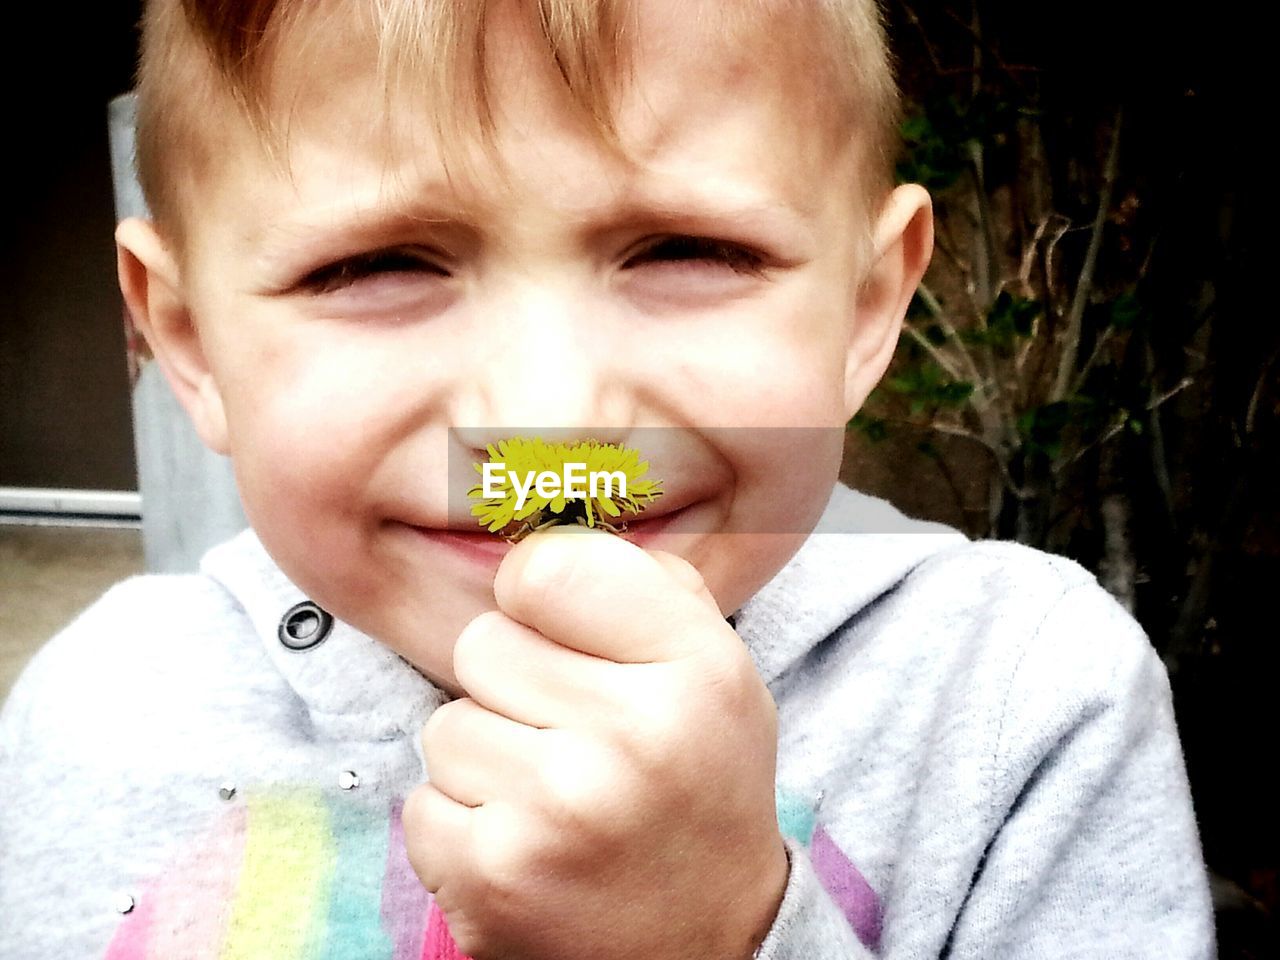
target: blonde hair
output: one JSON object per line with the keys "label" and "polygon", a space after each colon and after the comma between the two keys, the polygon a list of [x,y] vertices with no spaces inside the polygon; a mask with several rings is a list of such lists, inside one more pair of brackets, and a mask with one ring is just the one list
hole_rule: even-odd
{"label": "blonde hair", "polygon": [[[197,183],[215,167],[218,157],[210,124],[230,106],[248,123],[268,159],[287,174],[287,136],[274,110],[273,85],[286,54],[306,37],[297,31],[320,18],[359,11],[377,46],[377,72],[390,108],[398,90],[429,92],[446,174],[461,156],[459,147],[477,142],[492,150],[496,129],[485,65],[486,18],[495,0],[186,0],[146,0],[137,88],[136,168],[142,191],[159,229],[183,248],[183,185]],[[893,186],[893,167],[898,151],[899,100],[878,0],[711,0],[704,11],[728,44],[766,37],[775,47],[786,43],[798,57],[787,62],[810,71],[830,94],[823,111],[834,117],[837,144],[857,137],[859,192],[867,224]],[[549,59],[605,149],[622,156],[613,111],[629,72],[636,0],[518,0],[533,7]]]}

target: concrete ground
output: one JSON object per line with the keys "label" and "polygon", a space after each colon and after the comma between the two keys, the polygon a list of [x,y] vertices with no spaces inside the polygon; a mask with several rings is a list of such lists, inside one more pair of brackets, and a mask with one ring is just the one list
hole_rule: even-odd
{"label": "concrete ground", "polygon": [[4,699],[26,663],[40,646],[115,583],[144,570],[142,535],[140,529],[46,526],[19,526],[0,523],[0,703]]}

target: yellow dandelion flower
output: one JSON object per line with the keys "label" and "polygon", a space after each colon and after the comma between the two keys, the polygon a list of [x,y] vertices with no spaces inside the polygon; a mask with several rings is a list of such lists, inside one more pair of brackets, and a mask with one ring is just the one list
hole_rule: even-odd
{"label": "yellow dandelion flower", "polygon": [[639,451],[589,439],[570,444],[546,442],[540,438],[515,437],[487,447],[488,462],[473,464],[483,481],[468,491],[468,497],[476,501],[470,511],[489,532],[499,533],[514,542],[536,529],[559,523],[572,523],[622,532],[626,522],[616,525],[605,519],[638,514],[661,495],[661,481],[646,477],[650,464],[640,460]]}

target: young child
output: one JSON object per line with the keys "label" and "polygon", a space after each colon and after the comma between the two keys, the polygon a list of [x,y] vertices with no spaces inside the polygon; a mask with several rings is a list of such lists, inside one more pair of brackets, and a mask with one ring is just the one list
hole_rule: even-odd
{"label": "young child", "polygon": [[[1010,543],[976,542],[836,484],[844,425],[884,372],[933,243],[928,195],[891,181],[896,103],[878,12],[872,0],[374,2],[153,0],[146,5],[139,87],[139,174],[154,219],[119,226],[120,280],[130,311],[207,446],[231,457],[251,529],[208,552],[197,575],[135,577],[111,590],[39,653],[13,690],[0,722],[0,951],[7,958],[639,958],[1210,957],[1215,947],[1207,882],[1164,669],[1137,623],[1078,564]],[[513,547],[480,530],[457,494],[490,443],[533,433],[637,447],[663,482],[664,495],[625,532],[538,531]]]}

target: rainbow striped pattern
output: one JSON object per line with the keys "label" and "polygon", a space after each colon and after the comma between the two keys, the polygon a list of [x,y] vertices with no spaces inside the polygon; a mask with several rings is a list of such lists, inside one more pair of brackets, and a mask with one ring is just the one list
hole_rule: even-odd
{"label": "rainbow striped pattern", "polygon": [[[103,960],[342,960],[353,957],[375,960],[467,960],[450,937],[445,919],[408,864],[401,818],[402,801],[373,803],[349,794],[310,788],[275,788],[245,794],[245,801],[229,807],[211,830],[137,895],[137,906],[121,920]],[[864,943],[876,948],[880,933],[880,903],[874,891],[817,822],[813,807],[796,794],[778,791],[778,814],[783,833],[809,846],[817,873]]]}
{"label": "rainbow striped pattern", "polygon": [[122,920],[104,960],[264,960],[338,960],[355,956],[375,960],[466,960],[450,938],[444,918],[413,872],[406,855],[400,802],[380,806],[319,789],[277,789],[246,795],[246,802],[229,808],[212,831],[139,895],[137,907]]}

